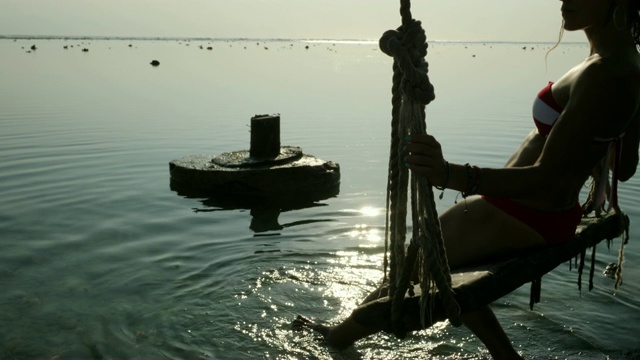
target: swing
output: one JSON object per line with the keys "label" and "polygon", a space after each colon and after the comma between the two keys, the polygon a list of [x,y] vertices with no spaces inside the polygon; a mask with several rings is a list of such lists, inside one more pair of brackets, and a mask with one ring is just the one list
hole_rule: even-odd
{"label": "swing", "polygon": [[[433,87],[429,82],[428,73],[426,36],[420,22],[413,19],[410,10],[410,0],[400,0],[401,27],[384,33],[379,44],[382,51],[393,58],[392,115],[391,145],[387,189],[387,215],[385,231],[384,283],[388,285],[388,296],[364,304],[354,310],[351,317],[359,324],[393,333],[401,339],[407,332],[426,328],[439,321],[448,320],[455,326],[461,325],[460,315],[480,308],[508,294],[526,283],[531,282],[530,307],[540,301],[541,277],[562,263],[579,257],[578,274],[578,285],[580,289],[587,248],[592,248],[589,282],[589,291],[593,286],[596,245],[606,238],[610,244],[612,239],[624,234],[619,255],[616,288],[621,282],[621,268],[623,249],[628,239],[629,219],[610,198],[613,208],[604,213],[599,205],[593,205],[594,190],[608,182],[595,176],[588,202],[583,206],[584,214],[595,214],[583,217],[573,239],[560,245],[533,250],[507,258],[451,272],[448,265],[431,185],[422,177],[409,176],[408,170],[402,163],[404,143],[408,135],[426,133],[425,106],[435,98]],[[407,206],[408,201],[411,207],[412,227],[411,241],[405,249]],[[420,275],[419,289],[410,284],[410,277],[416,266]],[[410,203],[408,196],[410,187]]]}
{"label": "swing", "polygon": [[[572,240],[557,246],[540,249],[528,254],[457,270],[451,274],[454,299],[460,307],[462,313],[476,310],[508,294],[527,283],[531,282],[530,308],[540,301],[541,277],[566,261],[570,263],[576,259],[578,271],[578,286],[581,290],[582,275],[585,264],[586,252],[588,248],[592,248],[589,278],[589,291],[593,286],[593,282],[596,245],[605,239],[609,242],[622,234],[629,223],[628,216],[622,213],[612,212],[600,217],[584,217]],[[447,320],[444,302],[439,290],[431,291],[427,297],[433,300],[433,307],[424,322],[414,321],[407,321],[407,318],[417,318],[420,313],[420,303],[423,293],[422,289],[417,288],[406,294],[401,300],[405,318],[403,323],[404,331],[414,331],[426,328],[437,322]],[[351,316],[357,323],[368,327],[382,329],[386,332],[395,332],[390,318],[392,301],[388,296],[362,305],[354,310]]]}

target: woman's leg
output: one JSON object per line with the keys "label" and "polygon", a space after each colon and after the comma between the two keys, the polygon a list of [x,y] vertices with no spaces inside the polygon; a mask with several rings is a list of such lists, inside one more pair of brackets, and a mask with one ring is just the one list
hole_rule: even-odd
{"label": "woman's leg", "polygon": [[350,346],[357,341],[366,337],[382,331],[382,328],[378,329],[361,325],[350,317],[346,319],[339,324],[334,326],[328,326],[317,324],[306,318],[299,315],[293,322],[293,327],[307,327],[321,334],[329,346],[338,349],[344,349]]}
{"label": "woman's leg", "polygon": [[[439,216],[449,265],[453,269],[498,257],[516,253],[522,250],[539,247],[547,245],[545,240],[535,231],[491,204],[476,196],[463,200]],[[488,304],[481,309],[463,314],[462,319],[466,327],[476,335],[484,344],[494,359],[521,359]]]}
{"label": "woman's leg", "polygon": [[465,326],[477,337],[485,344],[493,359],[522,359],[520,355],[514,349],[510,341],[489,305],[487,305],[480,309],[462,314],[462,320]]}
{"label": "woman's leg", "polygon": [[454,269],[473,264],[490,261],[495,258],[517,253],[522,250],[545,246],[546,242],[537,232],[481,198],[477,196],[473,196],[459,202],[440,215],[440,223],[448,261],[450,268]]}
{"label": "woman's leg", "polygon": [[[306,327],[311,329],[321,334],[329,346],[339,349],[344,349],[361,339],[374,334],[383,330],[382,328],[374,328],[361,325],[350,317],[346,319],[339,324],[334,326],[328,326],[315,323],[309,319],[299,315],[293,322],[293,326],[297,328]],[[362,301],[361,305],[388,296],[388,286],[382,285],[372,292]]]}
{"label": "woman's leg", "polygon": [[[525,249],[539,247],[546,244],[543,238],[533,230],[487,202],[478,197],[470,197],[457,203],[439,217],[449,265],[453,269],[496,257],[503,256]],[[463,322],[485,345],[494,358],[519,358],[491,309],[487,306],[477,311],[463,314]],[[323,335],[331,347],[346,348],[358,340],[378,332],[383,329],[367,328],[356,322],[350,317],[338,325],[331,327],[316,324],[305,318],[299,317],[293,323],[297,326],[305,326],[317,331]],[[367,300],[378,298],[382,293],[377,290],[368,296]]]}

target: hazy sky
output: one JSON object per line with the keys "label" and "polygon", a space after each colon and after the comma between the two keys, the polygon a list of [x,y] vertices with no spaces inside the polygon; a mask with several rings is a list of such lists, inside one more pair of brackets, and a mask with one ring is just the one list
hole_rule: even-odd
{"label": "hazy sky", "polygon": [[[353,39],[377,39],[385,30],[395,28],[400,24],[399,1],[385,0],[0,0],[0,35],[116,36],[186,37],[306,38]],[[553,41],[557,39],[561,21],[560,10],[561,2],[557,0],[412,0],[413,17],[422,21],[429,38],[435,40],[500,41]],[[565,41],[582,41],[585,37],[580,33],[564,35]]]}

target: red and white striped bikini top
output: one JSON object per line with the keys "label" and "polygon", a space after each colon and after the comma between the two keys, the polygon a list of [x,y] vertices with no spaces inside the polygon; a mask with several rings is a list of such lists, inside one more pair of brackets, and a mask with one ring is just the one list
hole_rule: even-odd
{"label": "red and white striped bikini top", "polygon": [[563,107],[558,104],[553,97],[551,90],[553,82],[549,82],[547,86],[540,91],[534,101],[532,111],[534,122],[538,130],[538,133],[544,136],[547,136],[563,110]]}
{"label": "red and white striped bikini top", "polygon": [[[609,175],[609,169],[612,168],[610,192],[608,196],[609,202],[609,211],[613,205],[617,205],[617,188],[619,167],[621,155],[621,144],[624,133],[618,137],[606,139],[602,138],[595,138],[593,142],[599,142],[608,143],[608,150],[605,159],[603,171],[600,175],[600,187],[596,192],[596,207],[603,206],[607,198],[606,189],[607,179]],[[539,134],[546,136],[550,133],[553,126],[563,111],[563,107],[558,104],[553,97],[551,89],[553,82],[549,82],[538,94],[534,101],[532,112],[534,121]]]}

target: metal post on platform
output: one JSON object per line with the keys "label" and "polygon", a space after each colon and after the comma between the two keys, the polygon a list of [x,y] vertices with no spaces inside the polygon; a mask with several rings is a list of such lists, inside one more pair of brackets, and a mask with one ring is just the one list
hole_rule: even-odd
{"label": "metal post on platform", "polygon": [[251,118],[250,157],[255,158],[262,158],[277,157],[280,153],[280,115],[256,115]]}

